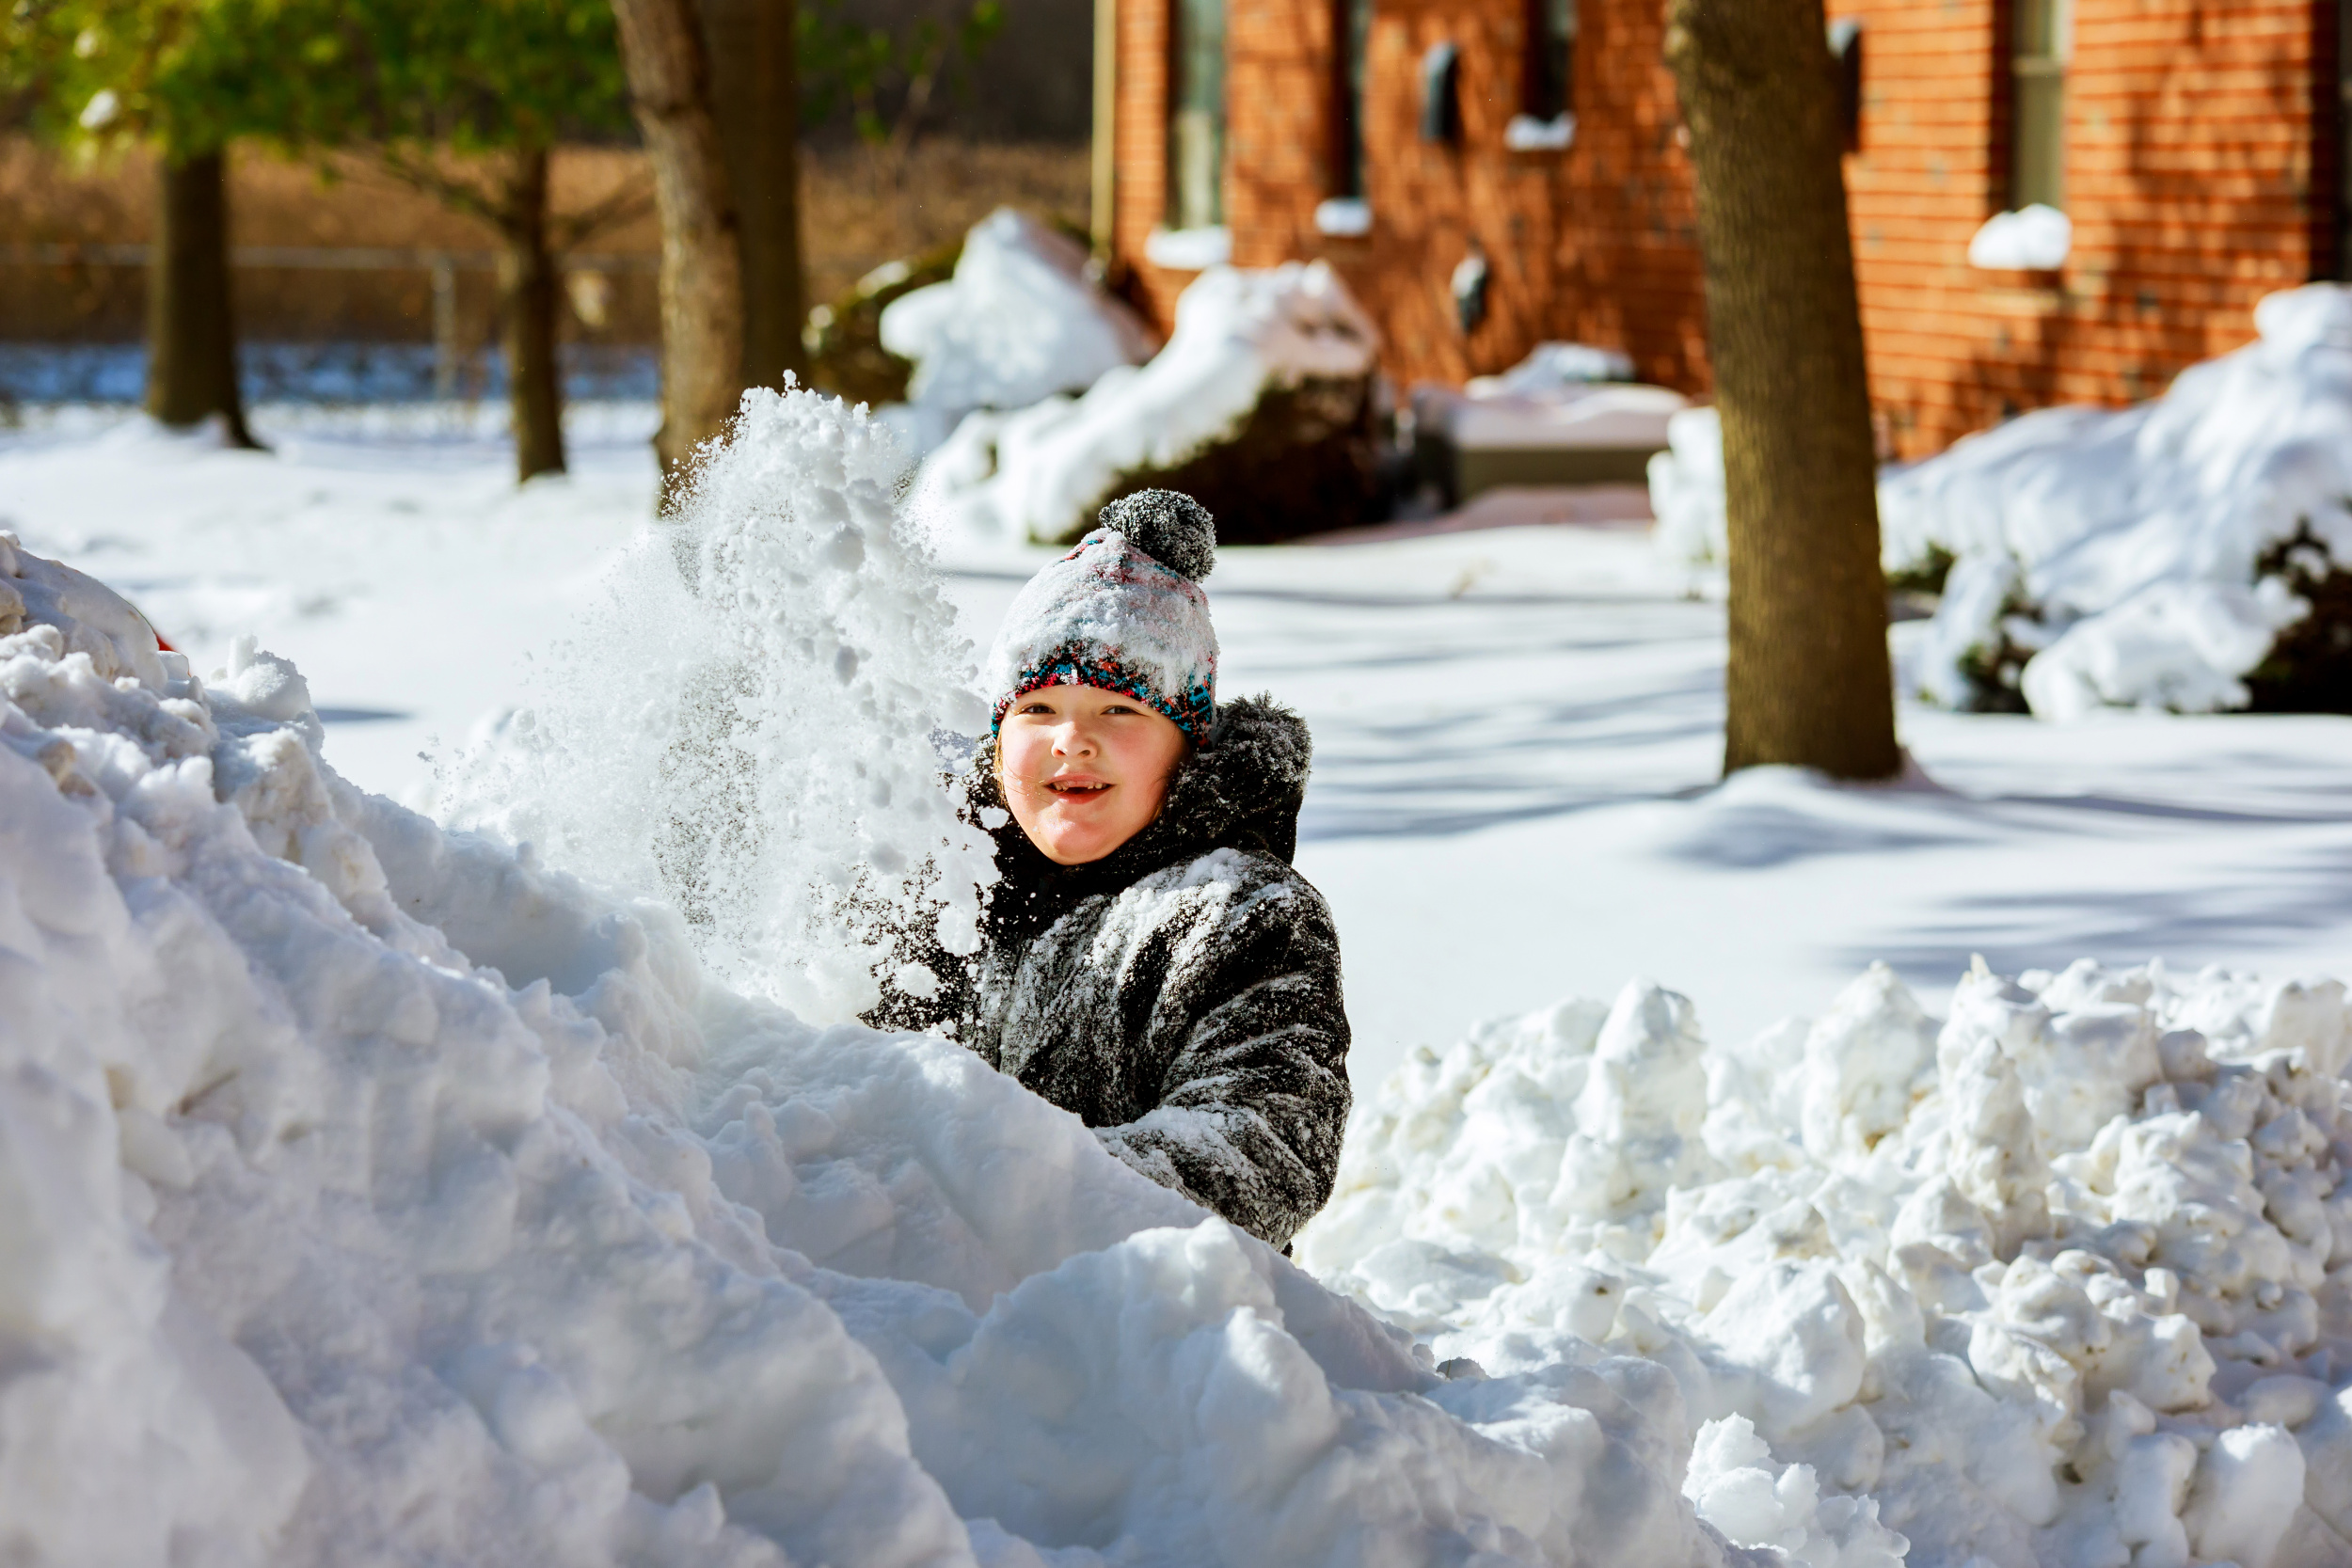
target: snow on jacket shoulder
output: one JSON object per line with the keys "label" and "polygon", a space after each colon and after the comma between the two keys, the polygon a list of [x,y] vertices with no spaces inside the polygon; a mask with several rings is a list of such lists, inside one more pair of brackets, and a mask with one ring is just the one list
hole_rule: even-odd
{"label": "snow on jacket shoulder", "polygon": [[[1074,868],[1053,865],[1011,822],[995,831],[1000,871],[978,958],[919,1021],[898,1009],[886,1022],[946,1023],[988,1062],[1083,1119],[1121,1161],[1279,1247],[1328,1199],[1350,1101],[1338,942],[1327,905],[1290,863],[1311,752],[1304,721],[1270,702],[1243,699],[1225,705],[1209,743],[1180,765],[1155,823],[1104,860]],[[991,743],[976,757],[973,806],[998,806]]]}

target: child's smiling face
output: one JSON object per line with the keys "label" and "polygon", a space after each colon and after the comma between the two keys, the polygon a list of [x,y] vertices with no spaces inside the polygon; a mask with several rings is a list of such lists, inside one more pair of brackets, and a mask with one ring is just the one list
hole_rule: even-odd
{"label": "child's smiling face", "polygon": [[1026,693],[1015,700],[1001,721],[998,739],[999,782],[1006,804],[1029,839],[1050,861],[1066,865],[1089,863],[1109,854],[1152,821],[1163,804],[1168,776],[1188,744],[1184,734],[1173,721],[1131,695],[1095,687],[1057,685]]}

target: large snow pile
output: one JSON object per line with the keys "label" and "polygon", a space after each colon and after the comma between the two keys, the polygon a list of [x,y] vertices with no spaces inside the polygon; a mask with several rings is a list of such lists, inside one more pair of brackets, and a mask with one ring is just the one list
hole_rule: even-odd
{"label": "large snow pile", "polygon": [[1780,1544],[1811,1564],[1884,1562],[1899,1530],[1915,1565],[2122,1568],[2225,1561],[2254,1568],[2352,1562],[2352,1028],[2342,986],[2099,968],[2086,960],[2060,974],[1968,974],[1940,1029],[1883,965],[1853,983],[1818,1022],[1789,1022],[1736,1049],[1708,1043],[1684,999],[1650,984],[1492,1026],[1403,1069],[1352,1127],[1335,1199],[1296,1243],[1308,1268],[1494,1375],[1632,1354],[1667,1366],[1700,1433],[1688,1487],[1707,1517],[1737,1541]]}
{"label": "large snow pile", "polygon": [[[206,680],[157,651],[103,589],[0,544],[0,1553],[22,1564],[463,1562],[1089,1565],[1511,1562],[1634,1568],[1738,1561],[1682,1496],[1691,1444],[1674,1378],[1652,1363],[1587,1353],[1508,1377],[1438,1376],[1405,1339],[1255,1242],[1112,1161],[1088,1131],[946,1040],[812,1025],[707,979],[675,914],[593,890],[529,851],[437,826],[335,776],[300,673],[250,644]],[[846,556],[866,508],[853,461],[783,496],[744,485],[700,526],[764,537],[731,509],[771,508]],[[804,627],[834,591],[772,540],[732,559],[744,591]],[[801,397],[754,420],[824,475],[824,405]],[[834,759],[894,756],[906,708],[884,705],[835,738]],[[813,640],[771,652],[853,679],[836,647]],[[1703,1481],[1736,1488],[1750,1466],[1719,1436]],[[635,624],[598,655],[616,678],[640,653]],[[1798,1535],[1829,1518],[1790,1491]],[[835,457],[864,436],[836,413]]]}
{"label": "large snow pile", "polygon": [[[1921,696],[1954,707],[2026,705],[2039,716],[2068,719],[2107,705],[2201,712],[2243,707],[2260,697],[2249,678],[2270,689],[2275,706],[2338,706],[2352,666],[2352,627],[2342,620],[2352,578],[2352,289],[2316,283],[2265,296],[2255,309],[2256,341],[2184,372],[2162,398],[2122,411],[2066,406],[2029,413],[1910,467],[1886,470],[1878,487],[1885,564],[1890,572],[1930,572],[1950,562],[1941,609],[1905,675]],[[1651,475],[1661,546],[1689,560],[1722,551],[1720,436],[1708,452],[1696,423]]]}
{"label": "large snow pile", "polygon": [[1087,277],[1087,252],[1077,242],[1010,208],[999,208],[967,232],[951,279],[900,295],[882,309],[879,328],[883,348],[916,364],[907,392],[925,427],[943,436],[972,410],[1024,408],[1054,394],[1082,392],[1111,369],[1142,362],[1155,347],[1150,330],[1127,305],[1104,293]]}
{"label": "large snow pile", "polygon": [[[923,463],[912,504],[949,533],[980,540],[1063,542],[1084,532],[1102,503],[1129,489],[1161,482],[1199,496],[1220,519],[1220,538],[1279,537],[1318,526],[1289,492],[1324,490],[1323,507],[1343,515],[1364,499],[1325,482],[1363,483],[1371,429],[1376,336],[1372,323],[1327,265],[1319,261],[1258,271],[1218,266],[1204,271],[1178,298],[1174,336],[1147,366],[1108,372],[1080,398],[1054,397],[1012,412],[973,414]],[[1359,520],[1339,514],[1320,527]]]}

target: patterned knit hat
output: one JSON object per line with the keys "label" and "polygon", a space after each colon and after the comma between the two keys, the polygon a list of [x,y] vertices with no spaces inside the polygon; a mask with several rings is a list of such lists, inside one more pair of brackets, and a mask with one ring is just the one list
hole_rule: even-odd
{"label": "patterned knit hat", "polygon": [[1144,490],[1103,506],[1097,523],[1070,554],[1045,567],[1025,586],[1009,612],[986,663],[987,686],[995,692],[993,730],[1018,697],[1049,685],[1086,685],[1127,692],[1174,721],[1197,745],[1204,740],[1214,721],[1217,644],[1204,592],[1198,583],[1215,565],[1215,524],[1209,513],[1191,498],[1167,490]]}

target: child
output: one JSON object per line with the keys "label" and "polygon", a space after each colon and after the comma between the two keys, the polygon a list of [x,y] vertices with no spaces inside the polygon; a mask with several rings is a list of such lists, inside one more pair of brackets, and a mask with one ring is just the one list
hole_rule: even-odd
{"label": "child", "polygon": [[970,802],[994,838],[1002,880],[993,892],[978,956],[918,1015],[895,1006],[890,1023],[945,1025],[995,1067],[1083,1119],[1117,1158],[1279,1247],[1327,1200],[1350,1101],[1337,936],[1325,900],[1290,864],[1311,752],[1304,722],[1267,700],[1216,700],[1216,641],[1200,579],[1214,564],[1214,521],[1195,500],[1168,491],[1146,491],[1109,504],[1073,552],[1041,570],[1017,597],[988,661],[997,719],[975,761]]}

